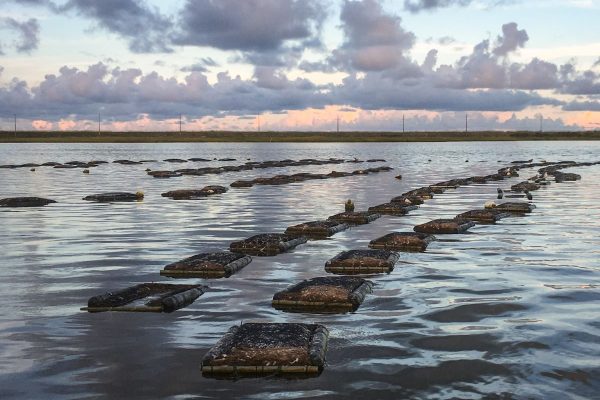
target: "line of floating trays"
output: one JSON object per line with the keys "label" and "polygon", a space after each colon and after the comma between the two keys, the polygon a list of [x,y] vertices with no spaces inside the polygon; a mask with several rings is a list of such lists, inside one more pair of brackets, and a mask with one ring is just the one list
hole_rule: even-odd
{"label": "line of floating trays", "polygon": [[[317,375],[323,370],[329,333],[326,327],[317,324],[271,323],[247,323],[232,328],[212,347],[202,360],[202,372],[204,376],[228,377],[295,374],[305,376]],[[406,199],[423,200],[433,197],[433,192],[440,193],[439,188],[459,187],[458,184],[449,185],[445,182],[427,190],[423,188],[404,193],[401,207],[396,203],[372,207],[368,212],[347,212],[334,215],[326,221],[313,221],[289,227],[284,234],[262,234],[229,244],[231,253],[207,253],[194,256],[166,266],[160,274],[173,277],[192,276],[224,276],[231,275],[252,261],[250,255],[273,256],[307,242],[307,237],[321,238],[330,236],[347,228],[351,224],[368,223],[380,216],[371,209],[387,211],[392,215],[403,215],[417,206],[404,204]],[[462,233],[477,223],[493,223],[514,213],[530,213],[535,206],[529,203],[503,203],[491,209],[473,210],[457,215],[454,219],[435,220],[414,227],[414,232],[395,232],[370,242],[371,250],[351,250],[340,253],[326,263],[325,270],[332,273],[357,274],[390,273],[400,256],[392,250],[425,251],[428,243],[436,238],[431,233]],[[360,277],[350,276],[329,276],[307,279],[273,295],[272,306],[277,309],[295,312],[345,312],[357,310],[368,293],[372,291],[373,283]],[[199,285],[173,285],[155,284],[162,290],[148,290],[150,295],[139,296],[141,285],[122,291],[93,297],[88,304],[87,311],[171,311],[190,304],[202,293],[203,287]],[[147,297],[152,298],[141,306],[137,304]]]}
{"label": "line of floating trays", "polygon": [[[202,362],[202,371],[204,376],[226,377],[296,374],[309,375],[318,374],[323,368],[328,335],[325,327],[305,324],[245,324],[232,327],[214,347],[207,353]],[[493,209],[472,210],[458,215],[455,219],[431,221],[414,227],[415,232],[392,233],[371,242],[369,247],[382,247],[374,250],[353,250],[342,252],[327,262],[325,268],[328,272],[348,274],[358,273],[365,274],[390,272],[400,255],[387,249],[423,251],[434,236],[428,233],[462,233],[477,223],[493,223],[514,213],[520,214],[530,212],[534,207],[531,203],[503,203]],[[362,278],[350,276],[329,276],[307,279],[273,295],[272,304],[274,308],[290,312],[345,312],[357,310],[367,294],[372,291],[373,283]],[[332,225],[319,227],[317,221],[294,226],[287,229],[301,234],[318,225],[320,235],[329,235],[338,230]],[[318,346],[311,342],[308,333],[311,329],[320,329],[320,340]],[[420,200],[433,197],[429,194],[412,191],[404,196],[422,196]],[[393,215],[404,215],[407,211],[394,208],[389,212]],[[374,209],[383,210],[390,206],[378,206]],[[301,343],[296,342],[300,336]],[[319,355],[311,357],[311,353]]]}
{"label": "line of floating trays", "polygon": [[[328,174],[318,174],[302,173],[290,175],[279,175],[269,178],[257,178],[252,181],[243,181],[250,182],[239,186],[235,185],[237,181],[230,185],[234,187],[249,187],[255,184],[264,185],[278,185],[316,179],[326,179],[357,175],[365,175],[374,173],[390,171],[391,167],[385,166],[358,170],[351,172],[339,172],[333,171]],[[191,200],[204,198],[213,195],[226,193],[228,188],[218,185],[210,185],[199,189],[182,189],[170,191],[161,194],[162,197],[167,197],[177,200]],[[132,193],[128,192],[109,192],[86,196],[82,200],[104,203],[142,201],[145,195],[141,192]],[[15,197],[13,198],[0,199],[0,207],[38,207],[57,202],[54,200],[38,197]]]}
{"label": "line of floating trays", "polygon": [[[267,168],[275,168],[297,166],[350,163],[377,162],[385,162],[385,159],[376,159],[360,160],[356,158],[347,160],[343,159],[330,158],[325,160],[311,159],[294,160],[288,159],[283,160],[253,161],[249,161],[241,165],[235,166],[224,166],[220,172]],[[17,164],[8,164],[0,165],[0,169],[34,168],[41,167],[51,167],[59,169],[91,168],[96,167],[102,164],[109,164],[110,162],[105,160],[99,160],[83,161],[73,160],[75,161],[61,162],[29,163]],[[161,161],[172,163],[201,162],[207,162],[216,161],[223,162],[238,161],[234,158],[216,158],[210,159],[204,158],[194,157],[189,159],[173,158],[169,158]],[[128,165],[137,165],[157,162],[160,160],[137,160],[120,159],[112,161],[113,164]]]}
{"label": "line of floating trays", "polygon": [[173,170],[157,170],[153,171],[149,169],[146,170],[147,174],[156,178],[167,178],[180,177],[184,175],[201,176],[211,174],[219,174],[225,172],[232,172],[271,168],[280,168],[296,166],[320,165],[353,163],[361,163],[366,162],[370,163],[387,161],[383,159],[369,159],[365,161],[357,159],[350,160],[333,158],[323,160],[313,159],[291,160],[289,159],[278,161],[248,162],[240,165],[233,165],[217,167],[195,168],[189,168]]}

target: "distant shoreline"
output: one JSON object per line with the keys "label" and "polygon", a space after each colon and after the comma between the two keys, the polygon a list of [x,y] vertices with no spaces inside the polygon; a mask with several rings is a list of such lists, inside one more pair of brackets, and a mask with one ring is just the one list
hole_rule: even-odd
{"label": "distant shoreline", "polygon": [[6,131],[0,131],[0,143],[164,143],[187,142],[273,142],[286,143],[353,142],[455,142],[473,141],[547,141],[564,140],[568,141],[591,140],[600,140],[600,131],[556,132],[498,132],[494,131],[472,132],[333,132],[248,132],[226,131],[174,132],[103,132],[99,133],[87,131],[77,132],[59,132],[17,131],[17,133]]}

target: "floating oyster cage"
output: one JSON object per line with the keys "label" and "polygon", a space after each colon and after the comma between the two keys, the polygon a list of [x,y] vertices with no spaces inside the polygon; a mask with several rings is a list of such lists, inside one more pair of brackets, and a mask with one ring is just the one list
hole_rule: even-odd
{"label": "floating oyster cage", "polygon": [[166,266],[160,271],[160,275],[176,278],[198,277],[199,278],[217,278],[228,277],[234,274],[250,263],[252,259],[250,256],[238,253],[226,252],[217,252],[215,253],[203,253],[192,256]]}
{"label": "floating oyster cage", "polygon": [[432,241],[436,240],[435,236],[426,233],[410,232],[393,232],[373,240],[369,243],[369,247],[373,249],[377,249],[402,251],[424,252]]}
{"label": "floating oyster cage", "polygon": [[495,209],[478,209],[476,210],[471,210],[457,215],[455,219],[460,219],[467,220],[479,223],[483,223],[492,224],[496,222],[501,219],[506,218],[511,216],[511,213]]}
{"label": "floating oyster cage", "polygon": [[581,175],[573,173],[565,173],[557,171],[553,174],[556,182],[559,183],[567,181],[576,181],[581,179]]}
{"label": "floating oyster cage", "polygon": [[175,200],[189,200],[198,199],[213,195],[225,193],[229,190],[225,187],[217,185],[210,185],[200,189],[187,189],[177,190],[166,192],[161,194],[162,197],[167,197],[171,198]]}
{"label": "floating oyster cage", "polygon": [[285,234],[296,236],[304,236],[312,238],[325,238],[334,235],[334,234],[345,230],[349,228],[349,225],[345,223],[332,220],[327,220],[323,221],[313,221],[291,226],[286,229]]}
{"label": "floating oyster cage", "polygon": [[233,326],[228,331],[207,353],[204,357],[201,364],[202,375],[206,377],[213,377],[226,379],[270,375],[302,377],[310,377],[319,375],[324,368],[329,334],[328,330],[323,325],[315,324],[287,323],[245,323],[239,326]]}
{"label": "floating oyster cage", "polygon": [[530,213],[537,207],[533,204],[524,202],[507,202],[495,206],[491,208],[499,211],[504,211],[512,213],[521,214],[526,213]]}
{"label": "floating oyster cage", "polygon": [[172,312],[176,310],[187,306],[191,304],[200,296],[204,293],[205,287],[198,285],[179,285],[156,283],[144,283],[121,290],[108,292],[107,293],[90,298],[88,302],[88,306],[81,308],[82,311],[95,312],[115,311],[124,312]]}
{"label": "floating oyster cage", "polygon": [[395,197],[390,200],[390,202],[394,203],[398,203],[402,204],[406,206],[415,205],[420,205],[424,203],[424,199],[419,196],[411,196],[401,195]]}
{"label": "floating oyster cage", "polygon": [[328,219],[331,220],[346,223],[359,225],[363,224],[367,224],[381,217],[381,215],[377,213],[369,211],[361,211],[359,212],[344,212],[330,216]]}
{"label": "floating oyster cage", "polygon": [[348,250],[340,253],[325,263],[325,271],[336,274],[364,274],[387,273],[391,272],[399,258],[399,254],[386,250]]}
{"label": "floating oyster cage", "polygon": [[474,222],[462,219],[436,219],[420,225],[418,225],[413,228],[415,232],[421,233],[438,234],[458,234],[466,232],[471,227],[475,226]]}
{"label": "floating oyster cage", "polygon": [[534,182],[531,182],[525,181],[511,186],[511,190],[515,192],[534,191],[540,189],[541,186]]}
{"label": "floating oyster cage", "polygon": [[405,215],[409,212],[418,209],[418,206],[407,205],[397,202],[390,202],[370,207],[367,211],[371,212],[388,215],[394,215],[398,216]]}
{"label": "floating oyster cage", "polygon": [[37,197],[14,197],[12,198],[8,198],[0,199],[0,207],[39,207],[47,205],[53,203],[57,202],[54,200]]}
{"label": "floating oyster cage", "polygon": [[137,201],[142,200],[145,196],[141,193],[115,192],[111,192],[109,193],[104,193],[86,196],[82,200],[97,202],[116,202]]}
{"label": "floating oyster cage", "polygon": [[273,296],[272,306],[277,309],[292,312],[336,313],[354,311],[362,304],[366,295],[372,291],[372,282],[356,277],[345,276],[333,277],[330,276],[326,277],[318,277],[303,281],[284,290],[277,293]]}
{"label": "floating oyster cage", "polygon": [[307,242],[307,238],[302,236],[301,237],[284,234],[259,234],[243,240],[230,243],[230,251],[249,255],[262,256],[274,256],[276,255],[294,248],[299,245]]}
{"label": "floating oyster cage", "polygon": [[154,171],[147,171],[147,175],[149,175],[155,178],[162,178],[181,177],[182,175],[183,174],[177,172],[165,170],[156,170]]}

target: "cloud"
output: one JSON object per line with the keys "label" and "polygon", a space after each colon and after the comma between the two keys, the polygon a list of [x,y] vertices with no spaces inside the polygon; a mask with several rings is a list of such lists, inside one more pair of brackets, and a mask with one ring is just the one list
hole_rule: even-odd
{"label": "cloud", "polygon": [[529,40],[529,36],[525,30],[519,30],[516,23],[513,22],[502,25],[502,30],[503,34],[497,38],[498,44],[496,48],[494,48],[493,53],[498,56],[505,56],[519,48],[524,47],[525,43]]}
{"label": "cloud", "polygon": [[438,87],[432,80],[426,78],[402,81],[387,77],[380,73],[367,73],[363,79],[359,79],[354,76],[347,77],[341,85],[337,85],[332,92],[332,98],[336,100],[336,104],[343,104],[369,110],[386,109],[429,110],[442,111],[519,111],[531,106],[540,105],[562,105],[560,101],[533,93],[521,91],[500,89],[492,90],[468,90]]}
{"label": "cloud", "polygon": [[470,4],[473,0],[404,0],[404,9],[412,13],[417,13],[423,11],[429,11],[434,10],[440,8],[444,8],[457,5],[458,6],[465,6]]}
{"label": "cloud", "polygon": [[181,113],[189,116],[200,117],[208,115],[233,115],[254,114],[266,111],[278,111],[323,106],[327,100],[312,83],[303,79],[290,80],[277,71],[260,70],[255,80],[246,80],[223,73],[217,74],[217,82],[210,84],[202,72],[191,72],[181,81],[152,72],[145,74],[139,69],[110,68],[102,63],[97,63],[84,70],[63,66],[57,74],[48,74],[39,85],[29,88],[26,82],[14,79],[0,89],[0,114],[10,114],[17,110],[25,118],[51,120],[55,121],[68,116],[79,118],[92,118],[100,111],[108,118],[119,120],[131,120],[142,114],[146,114],[155,119],[170,118]]}
{"label": "cloud", "polygon": [[575,101],[565,104],[562,108],[563,110],[568,111],[596,111],[600,112],[600,101]]}
{"label": "cloud", "polygon": [[151,7],[141,0],[70,0],[58,7],[52,7],[59,12],[66,12],[73,11],[96,22],[100,28],[117,34],[128,40],[130,50],[135,53],[162,52],[167,52],[171,51],[168,41],[168,33],[172,26],[172,21],[167,17],[163,15],[156,9]]}
{"label": "cloud", "polygon": [[39,38],[39,34],[40,28],[38,20],[34,18],[31,18],[22,22],[10,17],[0,18],[0,28],[8,29],[17,33],[19,39],[14,42],[14,49],[20,53],[29,53],[38,48],[40,39]]}
{"label": "cloud", "polygon": [[278,50],[288,41],[305,41],[313,39],[318,32],[323,16],[320,4],[313,0],[246,0],[242,1],[234,0],[188,0],[180,12],[179,30],[174,37],[174,43],[180,45],[208,46],[224,50],[237,50],[253,52],[262,52]]}
{"label": "cloud", "polygon": [[184,72],[206,72],[212,67],[216,67],[220,65],[210,57],[203,57],[197,62],[191,65],[185,66],[179,69]]}
{"label": "cloud", "polygon": [[343,5],[341,13],[341,25],[344,32],[345,41],[340,48],[334,51],[329,63],[361,71],[379,71],[403,68],[411,70],[409,75],[415,72],[414,65],[405,57],[404,52],[412,48],[415,42],[415,35],[411,32],[405,31],[401,25],[401,18],[394,15],[386,14],[382,8],[380,3],[374,0],[352,1],[346,0]]}

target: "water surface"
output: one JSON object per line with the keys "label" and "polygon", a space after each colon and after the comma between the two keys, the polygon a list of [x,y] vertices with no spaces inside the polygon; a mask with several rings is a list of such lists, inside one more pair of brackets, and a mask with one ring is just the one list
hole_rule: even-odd
{"label": "water surface", "polygon": [[[385,216],[368,225],[356,227],[323,241],[312,241],[278,257],[255,257],[252,263],[231,278],[216,280],[189,279],[211,288],[190,307],[168,314],[105,313],[89,314],[78,310],[94,294],[143,282],[174,281],[157,275],[163,265],[200,252],[226,250],[230,242],[260,233],[281,232],[289,225],[322,218],[341,211],[346,198],[354,199],[358,210],[384,202],[408,190],[447,179],[492,173],[516,159],[596,161],[600,158],[600,142],[477,142],[471,143],[312,144],[0,144],[0,164],[50,161],[234,157],[237,162],[170,164],[161,162],[139,165],[103,164],[84,176],[79,169],[0,169],[0,197],[35,195],[55,199],[59,203],[38,209],[0,209],[0,305],[0,398],[250,398],[255,399],[332,398],[350,395],[368,399],[427,398],[595,398],[600,388],[600,274],[598,240],[600,233],[600,166],[568,169],[582,175],[582,181],[551,185],[534,193],[535,212],[526,217],[506,219],[495,225],[477,226],[464,235],[443,235],[423,253],[404,253],[392,274],[373,276],[375,290],[355,313],[339,315],[290,314],[271,309],[272,294],[300,280],[325,274],[323,263],[344,249],[365,248],[370,240],[392,231],[410,231],[414,225],[439,217],[451,217],[495,199],[497,183],[467,186],[439,195],[405,217]],[[326,369],[319,377],[307,380],[251,379],[232,381],[202,378],[199,367],[202,356],[231,325],[247,321],[290,322],[319,322],[329,327],[331,334]],[[282,173],[346,171],[385,164],[395,168],[394,172],[235,190],[198,201],[176,201],[159,196],[164,191],[216,184],[227,185],[236,180]],[[331,157],[386,158],[388,163],[330,165],[256,170],[160,180],[145,175],[144,168],[163,169],[239,164],[254,161]],[[144,191],[143,203],[92,204],[80,199],[88,194],[115,191]],[[505,188],[535,173],[522,170],[521,177],[499,183]]]}

